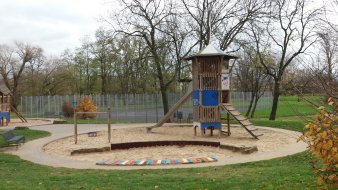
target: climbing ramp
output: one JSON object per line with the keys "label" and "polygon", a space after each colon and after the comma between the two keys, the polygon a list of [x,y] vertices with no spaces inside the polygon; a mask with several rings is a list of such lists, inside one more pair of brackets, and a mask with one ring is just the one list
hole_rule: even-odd
{"label": "climbing ramp", "polygon": [[147,131],[149,132],[154,128],[160,127],[166,122],[167,122],[174,113],[189,99],[192,93],[192,83],[190,83],[187,91],[175,105],[166,113],[156,125],[149,127],[147,127]]}
{"label": "climbing ramp", "polygon": [[252,132],[258,130],[256,129],[250,129],[255,127],[254,126],[246,117],[245,117],[240,114],[232,105],[233,104],[226,103],[222,105],[223,109],[227,111],[234,119],[238,121],[243,128],[252,136],[256,139],[258,139],[258,137],[264,135],[262,134],[257,135]]}

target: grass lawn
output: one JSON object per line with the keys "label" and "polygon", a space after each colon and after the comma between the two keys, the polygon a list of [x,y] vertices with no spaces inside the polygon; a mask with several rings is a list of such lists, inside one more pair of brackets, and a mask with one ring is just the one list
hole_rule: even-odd
{"label": "grass lawn", "polygon": [[[316,106],[311,105],[304,100],[298,100],[297,96],[281,96],[279,100],[279,102],[277,112],[277,117],[299,116],[306,116],[315,114],[317,110]],[[306,99],[314,103],[319,107],[320,106],[325,106],[325,104],[322,97],[318,96],[307,96]],[[270,114],[271,110],[272,109],[268,109],[264,110],[257,110],[255,113],[255,118],[268,118]]]}
{"label": "grass lawn", "polygon": [[90,170],[81,170],[60,168],[56,168],[34,164],[30,162],[21,160],[16,156],[0,153],[0,167],[2,172],[0,172],[0,189],[99,189],[301,189],[315,189],[319,187],[314,183],[315,178],[308,164],[309,157],[306,153],[302,153],[282,158],[258,162],[217,167],[186,169],[150,170],[122,171]]}
{"label": "grass lawn", "polygon": [[[113,170],[82,170],[62,168],[55,168],[36,164],[22,160],[16,156],[11,155],[0,152],[0,189],[107,189],[200,189],[204,190],[221,189],[317,189],[320,187],[315,183],[316,178],[311,169],[309,162],[312,158],[305,152],[290,156],[265,161],[216,167],[181,169],[155,170],[117,171]],[[301,132],[306,120],[289,113],[291,108],[285,102],[281,101],[279,112],[285,117],[280,117],[275,121],[270,121],[264,118],[264,111],[258,114],[260,117],[251,120],[255,125],[259,125],[296,130]],[[303,103],[293,102],[294,106],[303,106],[305,115],[316,113]],[[27,137],[33,135],[34,134],[27,134]]]}
{"label": "grass lawn", "polygon": [[[50,135],[50,133],[46,131],[34,130],[32,130],[28,128],[23,128],[25,129],[17,129],[13,130],[14,135],[21,135],[25,136],[25,138],[26,142],[32,140],[39,138],[45,137]],[[0,147],[5,147],[6,145],[6,143],[1,134],[3,130],[7,130],[5,129],[0,129]]]}

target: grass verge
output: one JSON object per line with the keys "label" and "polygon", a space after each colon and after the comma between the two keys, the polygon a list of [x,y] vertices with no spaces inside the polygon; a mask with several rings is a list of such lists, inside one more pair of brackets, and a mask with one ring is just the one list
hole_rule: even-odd
{"label": "grass verge", "polygon": [[256,162],[217,167],[182,169],[154,170],[118,171],[96,170],[81,170],[61,168],[56,168],[38,165],[27,161],[21,160],[16,156],[0,153],[0,167],[2,171],[0,174],[0,189],[25,189],[28,187],[35,189],[204,189],[305,189],[315,189],[319,187],[314,183],[315,177],[308,163],[310,158],[306,153],[302,153],[282,158]]}
{"label": "grass verge", "polygon": [[[21,135],[25,136],[25,138],[26,142],[32,140],[39,138],[45,137],[50,135],[50,133],[46,131],[36,130],[32,130],[28,128],[23,128],[25,129],[17,129],[13,130],[13,133],[16,135]],[[1,134],[2,134],[3,130],[7,130],[5,129],[0,129],[0,147],[4,147],[7,146],[7,145]]]}

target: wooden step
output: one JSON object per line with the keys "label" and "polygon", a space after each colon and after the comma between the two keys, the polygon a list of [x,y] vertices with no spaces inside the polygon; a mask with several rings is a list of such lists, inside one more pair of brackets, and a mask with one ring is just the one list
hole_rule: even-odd
{"label": "wooden step", "polygon": [[235,108],[231,106],[226,106],[228,107],[223,106],[224,109],[228,111],[236,111],[236,109]]}
{"label": "wooden step", "polygon": [[229,111],[230,114],[234,116],[238,116],[241,115],[240,112],[233,110],[235,111]]}
{"label": "wooden step", "polygon": [[237,115],[239,116],[234,116],[236,120],[240,121],[244,121],[248,119],[241,115]]}
{"label": "wooden step", "polygon": [[251,131],[255,131],[259,129],[257,128],[253,125],[247,125],[249,126],[245,126]]}
{"label": "wooden step", "polygon": [[253,125],[252,124],[250,121],[246,120],[242,121],[240,121],[241,124],[246,127],[247,126]]}

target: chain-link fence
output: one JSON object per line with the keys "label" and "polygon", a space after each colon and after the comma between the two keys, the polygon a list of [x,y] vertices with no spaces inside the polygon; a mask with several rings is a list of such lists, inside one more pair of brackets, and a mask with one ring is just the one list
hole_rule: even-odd
{"label": "chain-link fence", "polygon": [[[98,111],[107,111],[108,107],[110,107],[112,111],[112,118],[114,122],[157,122],[163,115],[163,108],[161,94],[130,94],[120,95],[116,94],[114,95],[92,95],[91,97],[98,108]],[[74,95],[70,96],[27,96],[21,97],[21,102],[18,109],[25,118],[48,118],[63,117],[62,110],[62,105],[67,101],[71,106],[73,102],[77,102],[83,96]],[[231,92],[231,102],[235,108],[244,113],[248,109],[251,93],[249,92]],[[256,110],[269,109],[271,108],[272,96],[271,92],[265,92],[259,101]],[[187,101],[179,110],[182,114],[182,120],[189,119],[189,114],[192,113],[192,101]],[[183,95],[183,93],[168,93],[169,107],[174,105]],[[96,119],[106,119],[104,115]]]}

